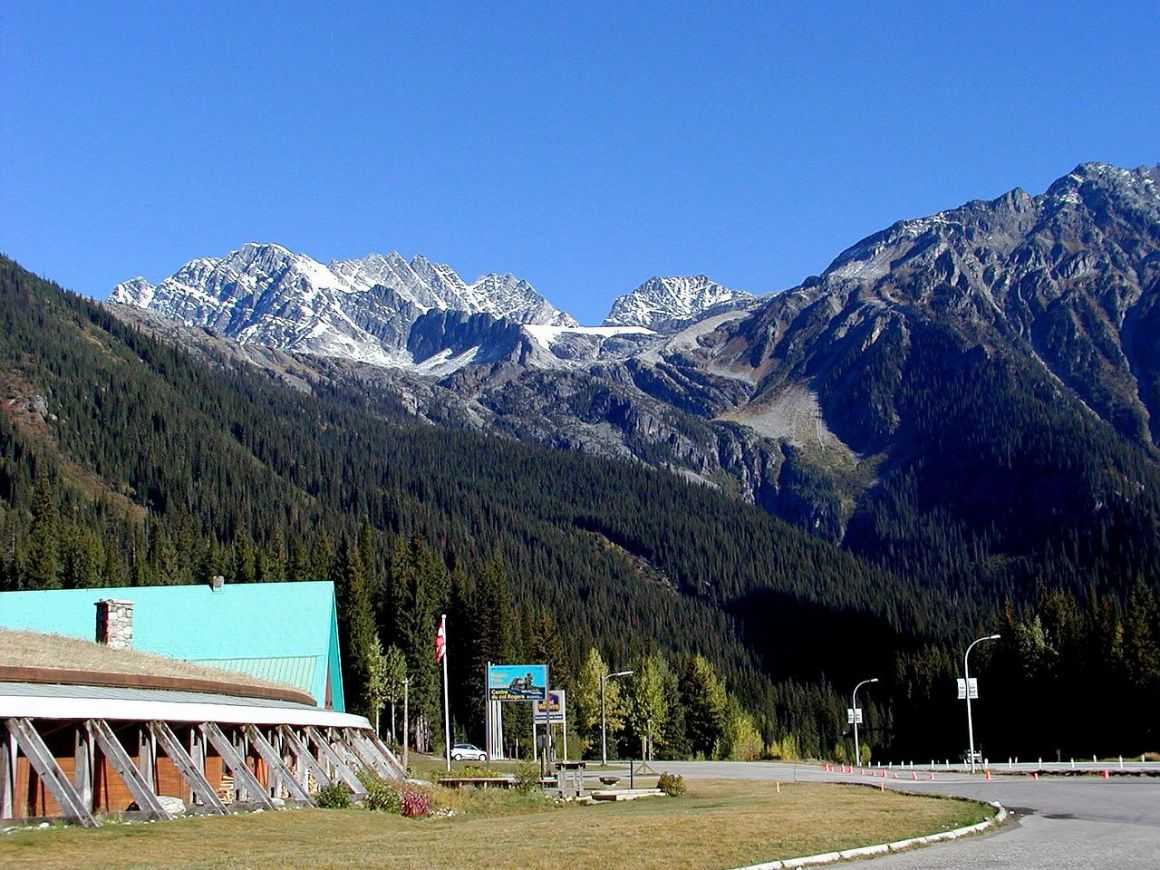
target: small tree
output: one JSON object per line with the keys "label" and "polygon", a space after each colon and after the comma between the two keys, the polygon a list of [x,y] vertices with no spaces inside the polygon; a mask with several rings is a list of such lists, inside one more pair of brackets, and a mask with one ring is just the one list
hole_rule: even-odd
{"label": "small tree", "polygon": [[364,697],[366,708],[373,720],[375,734],[380,734],[380,714],[387,700],[387,662],[377,632],[365,652],[365,660],[363,668],[365,674]]}
{"label": "small tree", "polygon": [[651,739],[663,730],[669,714],[670,704],[667,689],[672,682],[669,667],[663,655],[658,653],[648,656],[641,662],[631,683],[629,707],[629,720],[634,733],[642,740],[642,756],[651,761]]}
{"label": "small tree", "polygon": [[[601,743],[601,712],[600,683],[602,675],[607,674],[609,670],[599,652],[593,647],[589,652],[572,691],[569,695],[570,706],[575,715],[575,727],[587,741],[589,746],[599,750]],[[609,734],[619,733],[624,727],[625,715],[620,686],[618,680],[607,680],[605,684],[605,697],[606,723]]]}
{"label": "small tree", "polygon": [[384,698],[390,705],[391,709],[390,714],[389,737],[392,742],[396,742],[396,736],[395,725],[397,720],[396,706],[403,698],[407,670],[406,657],[402,650],[392,644],[387,650],[383,659],[384,677]]}

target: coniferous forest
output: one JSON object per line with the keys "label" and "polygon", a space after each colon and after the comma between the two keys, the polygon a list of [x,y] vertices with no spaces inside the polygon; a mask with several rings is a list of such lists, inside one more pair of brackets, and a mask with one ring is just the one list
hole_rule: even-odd
{"label": "coniferous forest", "polygon": [[[1133,512],[1078,533],[1074,521],[1013,567],[971,554],[961,520],[941,525],[915,507],[939,482],[936,470],[917,468],[878,500],[873,515],[857,518],[890,550],[848,552],[748,506],[664,472],[420,424],[388,398],[321,383],[311,394],[237,362],[195,359],[120,322],[107,310],[0,260],[0,589],[200,583],[219,573],[232,583],[331,578],[338,591],[348,706],[380,717],[383,734],[399,735],[399,673],[409,676],[413,741],[438,747],[442,718],[433,640],[440,615],[446,613],[454,737],[481,742],[483,667],[487,661],[547,661],[556,687],[568,689],[575,736],[599,754],[597,684],[602,673],[631,667],[634,677],[609,684],[610,721],[621,751],[638,751],[641,736],[652,733],[656,755],[848,757],[853,748],[845,711],[853,684],[873,675],[881,681],[859,696],[867,715],[862,737],[878,760],[957,757],[966,745],[963,710],[954,693],[966,643],[983,634],[1002,633],[1001,641],[980,646],[970,661],[981,688],[974,721],[983,751],[993,757],[1138,753],[1160,747],[1152,710],[1160,693],[1160,602],[1157,597],[1155,469],[1146,468]],[[1079,474],[1101,458],[1073,448],[1093,441],[1085,434],[1056,429],[1046,457]],[[525,752],[531,718],[513,709],[506,739]],[[987,445],[1017,465],[1021,448],[998,437]],[[1115,447],[1106,466],[1151,462]]]}

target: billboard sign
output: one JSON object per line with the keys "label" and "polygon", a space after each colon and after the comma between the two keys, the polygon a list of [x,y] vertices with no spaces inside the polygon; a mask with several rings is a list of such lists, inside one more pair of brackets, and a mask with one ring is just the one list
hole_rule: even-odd
{"label": "billboard sign", "polygon": [[509,664],[505,665],[488,665],[487,696],[490,701],[508,702],[542,700],[547,698],[548,674],[547,664]]}
{"label": "billboard sign", "polygon": [[563,724],[565,720],[566,703],[565,698],[565,690],[548,690],[547,700],[541,700],[533,701],[533,721],[537,724]]}

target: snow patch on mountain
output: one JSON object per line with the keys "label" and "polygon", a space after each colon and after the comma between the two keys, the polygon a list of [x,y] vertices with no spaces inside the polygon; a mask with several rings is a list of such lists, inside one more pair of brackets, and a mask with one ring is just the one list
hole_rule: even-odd
{"label": "snow patch on mountain", "polygon": [[574,335],[592,336],[600,338],[605,338],[623,335],[654,335],[655,331],[641,326],[602,326],[598,327],[564,326],[541,324],[524,325],[525,331],[539,344],[546,349],[551,349],[563,336]]}

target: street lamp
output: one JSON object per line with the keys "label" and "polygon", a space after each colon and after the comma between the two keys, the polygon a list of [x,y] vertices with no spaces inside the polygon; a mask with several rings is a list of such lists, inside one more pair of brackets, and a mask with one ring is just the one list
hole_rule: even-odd
{"label": "street lamp", "polygon": [[975,774],[975,757],[973,735],[973,723],[971,711],[971,691],[968,662],[969,654],[972,648],[979,643],[990,640],[996,640],[1000,638],[999,633],[979,638],[969,645],[964,655],[964,671],[965,691],[967,710],[969,741],[969,758],[970,772]]}
{"label": "street lamp", "polygon": [[859,688],[864,685],[878,682],[878,678],[871,678],[858,683],[855,687],[852,694],[852,716],[854,728],[855,756],[859,768],[863,767],[860,754],[858,732],[858,709],[856,701],[856,695]]}
{"label": "street lamp", "polygon": [[602,767],[606,766],[607,762],[606,727],[605,686],[607,680],[620,677],[631,676],[634,672],[631,670],[624,671],[601,675],[600,682],[601,720],[602,752]]}

